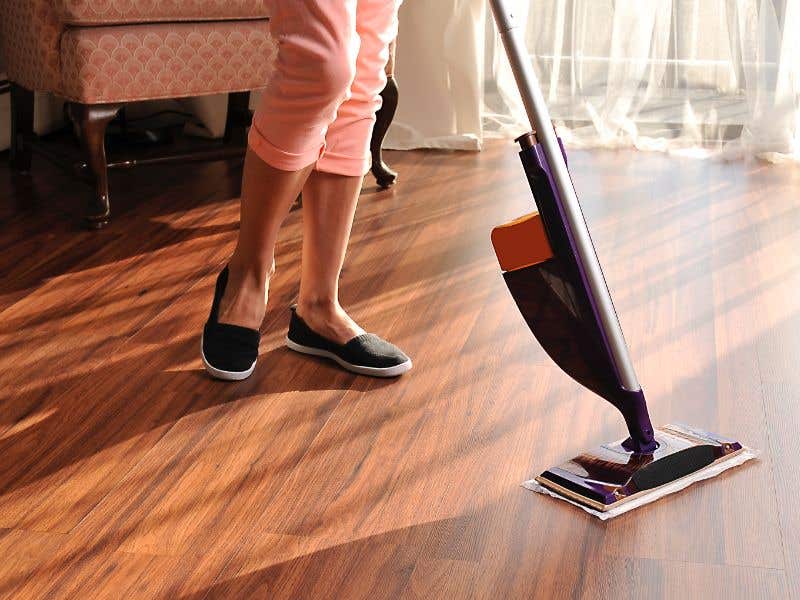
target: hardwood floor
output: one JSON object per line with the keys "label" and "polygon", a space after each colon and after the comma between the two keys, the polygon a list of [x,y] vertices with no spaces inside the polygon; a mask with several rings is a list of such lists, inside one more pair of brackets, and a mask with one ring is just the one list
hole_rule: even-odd
{"label": "hardwood floor", "polygon": [[728,435],[763,451],[760,460],[604,524],[566,504],[523,490],[520,482],[594,444],[623,437],[624,425],[614,409],[570,380],[551,364],[522,321],[502,281],[489,241],[490,228],[530,210],[529,196],[513,145],[497,142],[482,153],[390,153],[402,179],[394,190],[378,192],[370,179],[363,193],[342,283],[344,303],[363,325],[399,343],[414,358],[415,370],[397,381],[373,381],[291,353],[281,345],[297,286],[301,213],[291,213],[282,232],[259,366],[253,378],[233,385],[207,379],[198,360],[199,333],[210,303],[214,278],[232,249],[237,223],[237,162],[146,168],[112,175],[115,221],[106,231],[81,230],[86,187],[37,160],[33,179],[12,176],[4,160],[0,169],[0,598],[684,598],[797,598],[800,587],[800,446],[797,435],[800,408],[800,168],[704,162],[633,152],[570,152],[571,169],[656,423],[685,422]]}

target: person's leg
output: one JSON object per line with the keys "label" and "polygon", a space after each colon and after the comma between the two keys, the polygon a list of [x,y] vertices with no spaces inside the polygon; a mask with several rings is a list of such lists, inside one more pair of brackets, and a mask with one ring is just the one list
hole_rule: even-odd
{"label": "person's leg", "polygon": [[248,149],[245,161],[240,208],[240,228],[236,247],[229,263],[229,275],[225,294],[221,300],[219,318],[220,322],[237,325],[258,330],[265,315],[269,280],[274,270],[274,249],[279,229],[312,169],[313,164],[294,171],[282,171],[264,162],[252,149]]}
{"label": "person's leg", "polygon": [[338,286],[363,176],[350,176],[314,171],[309,177],[303,190],[303,214],[304,224],[301,283],[296,312],[314,331],[336,342],[343,343],[364,332],[346,313],[339,304]]}
{"label": "person's leg", "polygon": [[386,84],[385,66],[389,58],[389,45],[396,38],[398,1],[392,0],[358,0],[356,27],[361,43],[356,62],[356,71],[349,98],[339,107],[336,118],[329,128],[326,137],[326,149],[316,165],[316,169],[309,177],[303,190],[304,231],[301,284],[297,313],[314,331],[340,344],[364,332],[339,305],[338,284],[363,177],[370,167],[369,144],[376,114],[381,102],[380,92]]}
{"label": "person's leg", "polygon": [[266,295],[273,264],[274,248],[279,228],[325,146],[325,134],[342,101],[347,97],[354,73],[358,40],[355,30],[356,0],[276,0],[273,4],[271,32],[279,44],[275,73],[263,94],[251,128],[242,186],[240,230],[236,248],[229,264],[228,282],[220,305],[219,322],[258,330],[264,315]]}

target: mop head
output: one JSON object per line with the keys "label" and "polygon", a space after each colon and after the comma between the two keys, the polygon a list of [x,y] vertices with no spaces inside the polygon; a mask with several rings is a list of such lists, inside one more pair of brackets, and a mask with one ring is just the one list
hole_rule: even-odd
{"label": "mop head", "polygon": [[586,452],[561,465],[549,469],[534,479],[523,483],[522,487],[566,501],[603,520],[609,519],[683,489],[696,482],[714,477],[755,457],[757,452],[738,443],[714,434],[683,425],[672,424],[655,429],[655,437],[660,447],[652,454],[635,454],[622,447],[622,440]]}

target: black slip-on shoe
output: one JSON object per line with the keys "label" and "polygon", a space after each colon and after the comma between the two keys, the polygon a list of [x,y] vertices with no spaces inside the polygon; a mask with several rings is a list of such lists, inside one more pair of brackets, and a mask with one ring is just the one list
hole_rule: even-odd
{"label": "black slip-on shoe", "polygon": [[230,381],[238,381],[249,377],[255,369],[260,341],[260,331],[235,325],[218,322],[219,306],[227,285],[229,271],[227,265],[217,278],[214,297],[209,317],[204,327],[201,343],[201,353],[204,366],[210,375],[218,379]]}
{"label": "black slip-on shoe", "polygon": [[397,347],[374,334],[366,333],[353,338],[344,344],[339,344],[316,333],[296,314],[296,308],[292,306],[290,325],[286,340],[287,347],[301,353],[331,359],[345,369],[358,374],[376,377],[396,377],[412,369],[412,360]]}

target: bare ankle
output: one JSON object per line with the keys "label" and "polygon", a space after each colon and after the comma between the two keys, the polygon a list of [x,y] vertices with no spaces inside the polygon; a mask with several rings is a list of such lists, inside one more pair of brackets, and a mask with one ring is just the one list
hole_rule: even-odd
{"label": "bare ankle", "polygon": [[263,270],[246,267],[242,268],[232,261],[228,266],[229,272],[228,282],[223,296],[220,303],[220,322],[258,329],[265,315],[269,284],[269,279]]}
{"label": "bare ankle", "polygon": [[312,314],[322,316],[328,316],[336,314],[340,308],[338,300],[324,297],[313,297],[309,298],[299,298],[297,305],[297,311],[300,316]]}
{"label": "bare ankle", "polygon": [[364,330],[353,321],[340,305],[337,299],[333,299],[322,297],[304,298],[299,299],[296,311],[298,316],[305,321],[308,326],[317,333],[338,343],[345,343],[354,337],[363,334]]}
{"label": "bare ankle", "polygon": [[235,252],[228,264],[229,271],[231,278],[236,280],[259,288],[267,285],[274,274],[276,269],[274,258],[271,261],[243,259]]}

